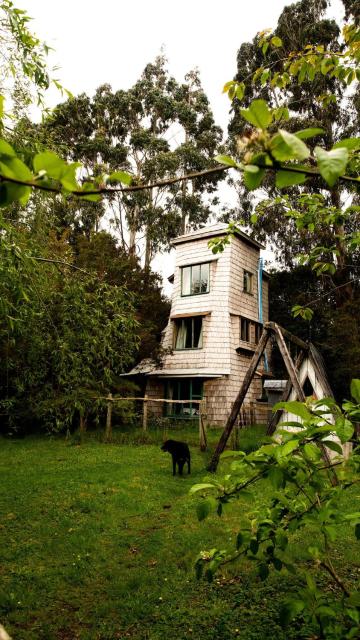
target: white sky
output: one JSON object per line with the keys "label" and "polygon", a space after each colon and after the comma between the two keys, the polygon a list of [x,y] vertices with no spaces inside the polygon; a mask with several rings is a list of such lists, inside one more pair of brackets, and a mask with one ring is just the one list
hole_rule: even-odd
{"label": "white sky", "polygon": [[[57,65],[61,68],[54,75],[75,95],[82,92],[92,94],[100,84],[110,83],[114,90],[129,88],[139,77],[144,67],[158,55],[163,45],[168,62],[169,71],[178,81],[182,81],[185,74],[195,67],[199,68],[203,87],[210,101],[217,122],[225,131],[228,123],[229,100],[221,91],[225,82],[233,77],[236,70],[236,54],[241,42],[252,40],[256,33],[266,28],[274,28],[283,7],[292,3],[288,0],[226,0],[223,5],[219,0],[182,0],[178,2],[162,0],[138,0],[133,3],[122,0],[64,0],[56,3],[50,0],[17,0],[15,4],[26,10],[33,20],[30,24],[31,30],[55,50],[49,58],[51,66]],[[169,254],[152,265],[167,277],[172,271],[173,257]],[[340,0],[333,0],[330,14],[342,15]],[[61,95],[51,91],[47,101],[52,106],[61,101]]]}

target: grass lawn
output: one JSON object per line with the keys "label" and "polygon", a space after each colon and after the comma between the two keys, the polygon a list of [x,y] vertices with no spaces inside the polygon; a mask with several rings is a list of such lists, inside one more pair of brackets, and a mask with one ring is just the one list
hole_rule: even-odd
{"label": "grass lawn", "polygon": [[[211,585],[195,579],[193,570],[194,560],[199,550],[218,546],[232,546],[245,505],[239,501],[220,519],[214,516],[199,524],[195,512],[195,499],[188,496],[188,489],[206,475],[204,468],[209,455],[192,446],[192,475],[172,478],[170,456],[161,452],[158,443],[140,445],[122,444],[105,445],[93,439],[77,447],[61,439],[29,438],[24,440],[0,440],[0,621],[15,640],[113,640],[121,638],[160,640],[170,639],[223,640],[296,639],[310,637],[309,631],[295,626],[285,632],[278,624],[278,612],[281,600],[296,588],[294,576],[276,572],[263,584],[247,564],[232,568]],[[353,566],[357,551],[355,538],[351,531],[345,531],[338,552],[341,576],[354,581],[360,576],[359,569]],[[311,538],[299,541],[297,547],[300,558]],[[191,445],[196,443],[196,435],[192,435]],[[354,503],[354,495],[344,498]]]}

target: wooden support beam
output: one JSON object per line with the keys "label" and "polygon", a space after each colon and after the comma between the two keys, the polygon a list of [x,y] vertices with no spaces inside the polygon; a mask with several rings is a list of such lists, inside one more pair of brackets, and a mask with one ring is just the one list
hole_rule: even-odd
{"label": "wooden support beam", "polygon": [[265,327],[262,334],[244,379],[240,390],[233,405],[231,412],[212,458],[207,468],[210,471],[215,471],[217,467],[219,460],[221,454],[224,450],[246,395],[255,373],[260,360],[264,352],[270,335],[269,328]]}
{"label": "wooden support beam", "polygon": [[[277,411],[273,413],[268,425],[267,430],[267,435],[272,435],[274,432],[283,412],[282,408],[277,410]],[[288,380],[280,401],[283,402],[287,401],[289,399],[292,388],[292,383],[290,377]],[[298,372],[304,359],[306,354],[305,354],[304,350],[301,350],[298,355],[295,364],[295,368]]]}
{"label": "wooden support beam", "polygon": [[276,339],[280,352],[282,356],[291,381],[293,387],[299,401],[302,402],[305,400],[305,395],[299,380],[297,372],[288,350],[282,333],[282,329],[273,322],[274,326],[274,330]]}
{"label": "wooden support beam", "polygon": [[295,344],[305,351],[309,351],[309,344],[305,342],[301,339],[291,333],[276,323],[274,322],[267,322],[263,327],[269,329],[276,333],[280,330],[284,338]]}

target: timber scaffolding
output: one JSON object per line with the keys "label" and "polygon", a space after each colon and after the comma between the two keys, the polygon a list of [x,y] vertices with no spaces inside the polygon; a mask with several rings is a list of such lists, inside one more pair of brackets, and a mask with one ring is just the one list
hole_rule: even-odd
{"label": "timber scaffolding", "polygon": [[[285,329],[273,322],[266,322],[263,331],[238,394],[234,402],[232,409],[217,446],[207,469],[212,472],[216,471],[220,456],[224,450],[244,402],[246,395],[270,338],[274,336],[289,376],[281,401],[287,401],[294,390],[296,400],[305,402],[305,394],[299,376],[299,370],[305,359],[310,362],[320,383],[326,397],[334,397],[327,378],[322,358],[312,343],[305,342]],[[269,435],[273,434],[283,410],[278,410],[273,415],[269,423],[267,432]],[[294,363],[287,345],[286,340],[298,347],[298,354]],[[322,453],[324,458],[329,461],[327,450],[323,449]]]}

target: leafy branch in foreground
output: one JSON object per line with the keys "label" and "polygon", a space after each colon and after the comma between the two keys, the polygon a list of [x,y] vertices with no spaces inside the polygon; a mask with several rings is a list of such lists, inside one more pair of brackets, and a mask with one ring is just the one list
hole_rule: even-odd
{"label": "leafy branch in foreground", "polygon": [[[263,99],[255,99],[248,108],[240,110],[243,118],[256,129],[250,134],[237,142],[240,162],[228,156],[217,156],[217,160],[228,166],[242,170],[244,174],[244,182],[247,189],[251,191],[260,187],[267,171],[272,171],[276,173],[275,186],[281,189],[296,185],[304,184],[308,177],[322,177],[326,187],[332,189],[339,178],[348,183],[360,186],[360,178],[351,174],[354,167],[359,165],[360,138],[345,139],[338,142],[328,151],[316,145],[313,156],[309,147],[305,144],[304,140],[313,138],[323,133],[321,128],[309,128],[290,133],[280,127],[275,133],[271,133],[272,128],[276,126],[279,114],[277,109],[270,109]],[[350,175],[345,175],[347,167],[350,171]],[[280,118],[284,118],[283,112]],[[305,160],[308,164],[303,164]]]}
{"label": "leafy branch in foreground", "polygon": [[[161,186],[168,185],[232,168],[243,171],[245,185],[250,190],[260,186],[266,172],[274,172],[276,176],[276,185],[281,188],[304,183],[308,177],[321,177],[330,190],[338,179],[354,185],[360,185],[360,178],[345,174],[346,168],[360,148],[360,139],[342,140],[330,152],[316,146],[314,159],[310,155],[310,150],[302,140],[318,134],[318,129],[301,130],[294,135],[280,128],[275,135],[271,135],[266,131],[273,120],[273,115],[263,100],[255,100],[243,116],[250,122],[258,124],[259,128],[251,137],[242,143],[244,147],[244,162],[238,162],[227,156],[218,156],[214,159],[221,164],[202,171],[166,179],[149,184],[136,184],[136,178],[124,171],[118,171],[80,183],[78,179],[79,172],[82,168],[80,163],[67,163],[52,152],[46,151],[35,155],[32,162],[32,170],[16,153],[12,146],[4,140],[0,140],[0,206],[7,206],[13,202],[18,201],[24,206],[27,202],[33,189],[54,193],[77,196],[90,201],[99,201],[103,195],[110,195],[118,191],[125,192],[139,191]],[[317,162],[317,167],[291,162],[306,159],[313,163]],[[109,186],[120,182],[125,187],[115,187]]]}
{"label": "leafy branch in foreground", "polygon": [[[305,404],[294,401],[279,403],[274,409],[281,408],[297,417],[298,422],[287,422],[280,425],[273,442],[247,455],[243,452],[224,452],[222,461],[232,459],[230,470],[224,478],[206,478],[203,483],[193,486],[189,493],[203,496],[197,505],[198,520],[202,520],[212,513],[222,514],[224,508],[237,498],[252,498],[252,487],[260,484],[264,489],[265,498],[261,507],[247,510],[246,521],[237,534],[236,549],[232,552],[216,549],[201,552],[196,562],[197,577],[204,575],[210,582],[218,569],[243,557],[252,561],[261,580],[266,580],[272,570],[298,574],[305,584],[295,598],[285,602],[280,613],[281,624],[285,626],[299,616],[316,627],[320,638],[357,638],[360,630],[360,593],[347,583],[335,563],[333,544],[339,537],[341,525],[353,526],[355,538],[360,539],[360,512],[346,513],[341,500],[342,493],[359,482],[360,452],[358,448],[345,460],[342,448],[354,438],[354,422],[360,418],[360,380],[353,380],[351,387],[352,401],[344,402],[342,410],[331,397],[314,402],[310,397]],[[316,530],[316,536],[307,550],[308,563],[313,568],[326,574],[333,585],[331,592],[323,591],[308,568],[303,569],[296,558],[292,535],[305,529]],[[325,447],[332,458],[322,455]]]}
{"label": "leafy branch in foreground", "polygon": [[32,88],[36,95],[38,105],[44,108],[44,93],[52,83],[62,94],[72,95],[60,83],[57,79],[51,77],[47,65],[47,58],[50,48],[29,30],[29,23],[31,19],[25,10],[17,8],[11,0],[1,0],[0,5],[0,65],[1,73],[0,90],[1,96],[0,103],[3,107],[4,95],[8,95],[13,103],[13,107],[21,110],[32,102]]}

